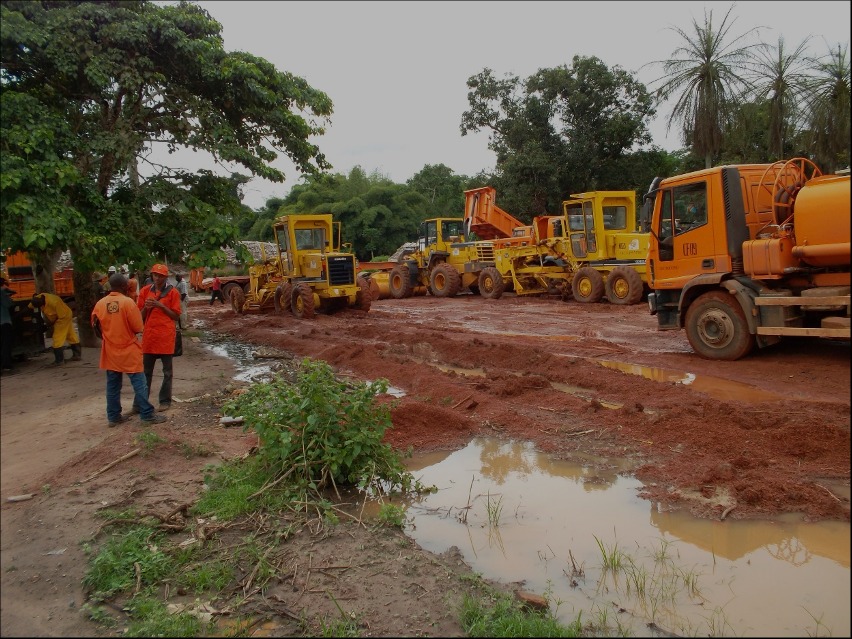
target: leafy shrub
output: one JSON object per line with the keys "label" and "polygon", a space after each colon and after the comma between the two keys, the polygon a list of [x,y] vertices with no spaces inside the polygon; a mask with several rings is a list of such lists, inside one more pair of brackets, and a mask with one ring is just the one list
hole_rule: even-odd
{"label": "leafy shrub", "polygon": [[322,490],[330,487],[353,486],[376,493],[422,491],[423,487],[403,466],[399,454],[382,441],[385,431],[392,427],[389,406],[375,402],[375,394],[387,392],[388,382],[382,379],[369,383],[337,380],[330,365],[322,361],[303,359],[292,383],[279,376],[268,382],[251,385],[248,391],[225,403],[223,410],[228,414],[244,416],[244,430],[252,429],[257,433],[260,443],[258,455],[273,479],[282,480],[281,488],[295,491],[294,500],[304,502],[308,492],[319,498]]}

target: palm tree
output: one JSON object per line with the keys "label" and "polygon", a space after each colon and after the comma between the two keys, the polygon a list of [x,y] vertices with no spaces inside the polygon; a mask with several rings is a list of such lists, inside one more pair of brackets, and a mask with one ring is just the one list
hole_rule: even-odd
{"label": "palm tree", "polygon": [[807,137],[814,159],[824,172],[832,172],[837,168],[850,165],[850,68],[848,54],[848,44],[844,47],[838,44],[836,51],[830,49],[827,57],[812,60],[816,70],[816,75],[809,86],[810,96],[807,102],[809,130]]}
{"label": "palm tree", "polygon": [[784,37],[779,36],[777,46],[762,44],[757,48],[753,73],[754,96],[759,101],[768,100],[769,110],[769,132],[768,148],[771,161],[784,158],[786,143],[799,128],[801,112],[800,107],[807,93],[811,77],[807,72],[806,48],[810,38],[805,38],[791,53],[785,49]]}
{"label": "palm tree", "polygon": [[747,35],[755,35],[759,27],[728,41],[730,30],[736,20],[730,20],[733,4],[728,10],[718,29],[714,29],[712,12],[705,11],[703,25],[693,19],[691,34],[678,27],[669,27],[683,39],[683,44],[675,49],[670,60],[651,62],[663,67],[664,75],[653,82],[664,82],[656,91],[658,100],[663,101],[679,93],[668,122],[667,132],[676,121],[681,124],[683,144],[691,147],[694,153],[704,156],[707,169],[712,165],[712,158],[721,148],[724,128],[732,121],[741,97],[751,85],[744,74],[748,67],[751,50],[756,44],[741,44]]}

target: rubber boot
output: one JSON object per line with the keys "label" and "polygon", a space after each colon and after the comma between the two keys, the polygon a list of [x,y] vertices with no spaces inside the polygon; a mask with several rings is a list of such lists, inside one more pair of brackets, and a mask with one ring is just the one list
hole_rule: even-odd
{"label": "rubber boot", "polygon": [[71,347],[73,355],[72,356],[71,361],[81,361],[81,344],[72,344]]}
{"label": "rubber boot", "polygon": [[53,366],[59,366],[64,364],[64,348],[53,348],[53,351],[55,359]]}

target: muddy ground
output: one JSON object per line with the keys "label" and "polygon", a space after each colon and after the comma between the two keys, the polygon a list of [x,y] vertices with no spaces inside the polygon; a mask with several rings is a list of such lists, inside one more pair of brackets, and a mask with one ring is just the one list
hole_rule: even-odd
{"label": "muddy ground", "polygon": [[[737,362],[710,362],[694,356],[682,332],[658,332],[645,306],[564,303],[556,299],[506,297],[491,301],[468,295],[447,301],[428,296],[375,302],[369,313],[349,310],[303,322],[287,315],[236,315],[230,308],[194,298],[189,317],[201,328],[262,347],[328,361],[342,374],[366,380],[382,378],[405,393],[392,411],[394,427],[386,436],[392,446],[421,452],[462,448],[476,434],[528,440],[555,457],[579,460],[625,458],[646,487],[643,495],[663,509],[684,509],[701,518],[762,518],[785,512],[801,513],[802,518],[849,520],[850,422],[850,343],[793,339]],[[58,370],[49,367],[50,353],[21,362],[15,375],[2,377],[2,636],[83,636],[115,634],[90,622],[79,611],[86,599],[80,583],[87,561],[82,545],[100,530],[99,509],[130,506],[167,515],[199,494],[205,465],[246,454],[256,442],[251,433],[219,424],[221,402],[236,389],[233,364],[190,339],[185,356],[176,361],[175,398],[169,422],[152,428],[165,441],[146,451],[139,443],[139,419],[110,430],[105,423],[102,374],[96,349],[85,349],[83,359]],[[279,635],[301,633],[297,619],[308,620],[314,632],[340,616],[333,599],[358,619],[362,636],[459,635],[454,605],[469,586],[468,569],[454,551],[437,557],[420,549],[400,533],[347,522],[334,530],[304,529],[276,554],[283,574],[274,588],[251,597],[243,610],[220,617],[225,621],[244,613],[257,623],[251,631]],[[142,451],[95,476],[101,468],[138,448]],[[666,381],[694,374],[693,383]],[[29,494],[30,500],[10,502],[9,497]]]}

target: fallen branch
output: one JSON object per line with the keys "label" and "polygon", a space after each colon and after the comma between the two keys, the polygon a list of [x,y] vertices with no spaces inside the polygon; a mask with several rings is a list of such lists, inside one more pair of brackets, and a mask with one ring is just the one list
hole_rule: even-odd
{"label": "fallen branch", "polygon": [[20,502],[32,499],[35,495],[31,493],[32,494],[24,494],[15,496],[11,496],[7,498],[7,502]]}
{"label": "fallen branch", "polygon": [[566,433],[565,436],[568,437],[578,436],[587,434],[595,432],[593,428],[589,430],[582,431],[576,432]]}
{"label": "fallen branch", "polygon": [[731,511],[736,508],[736,504],[730,506],[723,511],[721,515],[720,520],[724,520]]}
{"label": "fallen branch", "polygon": [[99,470],[94,473],[83,481],[83,483],[89,481],[110,469],[121,462],[126,460],[136,455],[141,452],[141,448],[137,448],[132,451],[108,464]]}
{"label": "fallen branch", "polygon": [[464,398],[450,408],[454,409],[458,407],[465,402],[470,399],[472,395],[470,394]]}
{"label": "fallen branch", "polygon": [[826,491],[829,495],[839,502],[842,500],[839,498],[832,492],[827,488],[826,487],[821,485],[822,484],[815,483],[815,485],[821,488]]}

